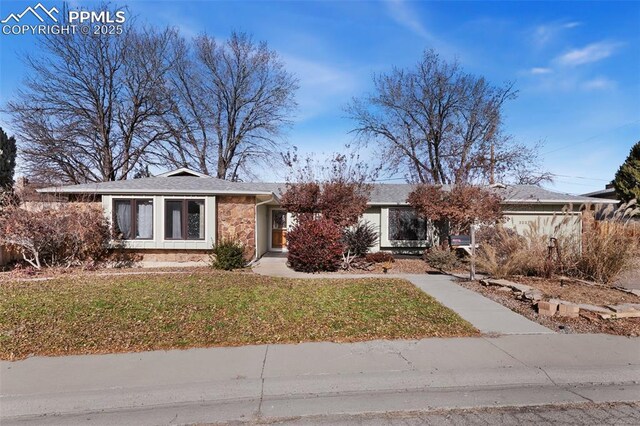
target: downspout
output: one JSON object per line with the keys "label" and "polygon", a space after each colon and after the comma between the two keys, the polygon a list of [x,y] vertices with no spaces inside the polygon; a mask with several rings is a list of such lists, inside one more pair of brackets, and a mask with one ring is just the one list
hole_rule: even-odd
{"label": "downspout", "polygon": [[255,249],[254,258],[250,264],[250,265],[254,263],[259,259],[258,254],[258,207],[262,205],[270,203],[275,201],[275,197],[272,193],[271,196],[268,200],[255,204],[254,237],[254,243]]}

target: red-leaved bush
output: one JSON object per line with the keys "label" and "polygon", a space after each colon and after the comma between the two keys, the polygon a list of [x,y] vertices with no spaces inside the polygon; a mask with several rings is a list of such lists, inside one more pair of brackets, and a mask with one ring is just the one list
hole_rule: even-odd
{"label": "red-leaved bush", "polygon": [[60,208],[37,211],[30,211],[14,206],[9,207],[3,210],[0,216],[0,243],[5,245],[21,254],[24,260],[37,269],[47,266],[66,266],[77,265],[89,261],[93,262],[101,260],[106,256],[110,239],[109,226],[100,207],[71,204],[63,204]]}
{"label": "red-leaved bush", "polygon": [[287,234],[288,246],[288,263],[294,270],[304,272],[335,271],[341,266],[343,250],[341,227],[331,220],[324,218],[300,219]]}
{"label": "red-leaved bush", "polygon": [[370,190],[370,185],[354,182],[340,182],[328,182],[320,184],[313,182],[287,184],[287,190],[281,199],[281,205],[292,214],[308,219],[320,213],[324,217],[343,227],[354,225],[366,209]]}
{"label": "red-leaved bush", "polygon": [[478,186],[468,185],[455,185],[449,190],[445,190],[441,186],[427,185],[420,185],[410,193],[407,202],[422,216],[433,221],[448,220],[451,229],[450,234],[456,234],[468,232],[470,225],[475,222],[492,224],[503,218],[500,204],[501,200],[499,196],[488,190]]}

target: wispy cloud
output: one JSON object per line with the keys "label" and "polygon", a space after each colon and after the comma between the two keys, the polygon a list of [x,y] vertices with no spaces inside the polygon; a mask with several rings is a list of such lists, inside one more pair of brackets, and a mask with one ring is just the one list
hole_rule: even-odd
{"label": "wispy cloud", "polygon": [[414,3],[423,5],[428,3],[422,3],[416,2],[412,3],[405,0],[385,0],[386,10],[388,15],[395,23],[411,32],[425,41],[427,45],[435,49],[442,55],[450,59],[455,58],[464,62],[463,57],[469,59],[469,52],[466,52],[461,46],[452,44],[430,31],[424,23],[424,17],[419,13],[424,11],[424,7],[419,11],[414,7]]}
{"label": "wispy cloud", "polygon": [[533,67],[535,68],[531,68],[529,71],[531,74],[536,75],[548,74],[552,73],[552,69],[547,67]]}
{"label": "wispy cloud", "polygon": [[605,77],[598,77],[587,81],[583,83],[582,87],[586,90],[608,90],[612,89],[616,87],[616,82],[612,80]]}
{"label": "wispy cloud", "polygon": [[353,72],[345,71],[345,66],[337,66],[294,55],[285,54],[281,56],[286,64],[287,70],[295,74],[299,79],[300,88],[297,95],[300,111],[298,120],[304,120],[333,109],[340,110],[342,102],[354,95],[360,87],[361,79]]}
{"label": "wispy cloud", "polygon": [[565,21],[561,22],[554,22],[537,26],[533,29],[532,38],[534,44],[538,47],[542,47],[548,44],[558,37],[558,36],[562,31],[575,28],[581,25],[581,23],[577,21],[570,21],[568,22]]}
{"label": "wispy cloud", "polygon": [[415,12],[406,2],[405,0],[387,0],[386,3],[389,13],[393,20],[421,37],[428,39],[433,37],[431,35],[427,30],[422,23]]}
{"label": "wispy cloud", "polygon": [[596,62],[606,58],[612,55],[620,48],[621,44],[618,43],[602,41],[590,44],[585,47],[571,50],[559,56],[556,60],[560,65],[575,66]]}

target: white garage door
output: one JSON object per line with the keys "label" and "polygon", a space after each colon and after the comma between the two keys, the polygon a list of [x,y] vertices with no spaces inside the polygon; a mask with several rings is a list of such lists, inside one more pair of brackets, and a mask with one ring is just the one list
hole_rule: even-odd
{"label": "white garage door", "polygon": [[581,222],[579,213],[571,214],[543,214],[545,213],[529,214],[511,213],[505,215],[506,219],[505,226],[515,230],[519,235],[526,235],[529,229],[533,228],[537,229],[540,233],[549,237],[571,236],[578,237],[581,235]]}

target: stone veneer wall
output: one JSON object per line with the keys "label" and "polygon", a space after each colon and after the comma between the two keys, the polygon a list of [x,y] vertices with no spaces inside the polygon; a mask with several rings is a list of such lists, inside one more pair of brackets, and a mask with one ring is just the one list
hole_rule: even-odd
{"label": "stone veneer wall", "polygon": [[255,254],[255,196],[218,196],[216,200],[217,210],[216,218],[217,224],[217,241],[224,239],[238,240],[244,244],[245,248],[245,256],[246,260],[251,260]]}
{"label": "stone veneer wall", "polygon": [[203,262],[203,266],[209,264],[209,252],[206,250],[186,250],[180,249],[176,250],[166,249],[133,249],[124,251],[133,254],[136,261],[140,260],[147,262]]}

